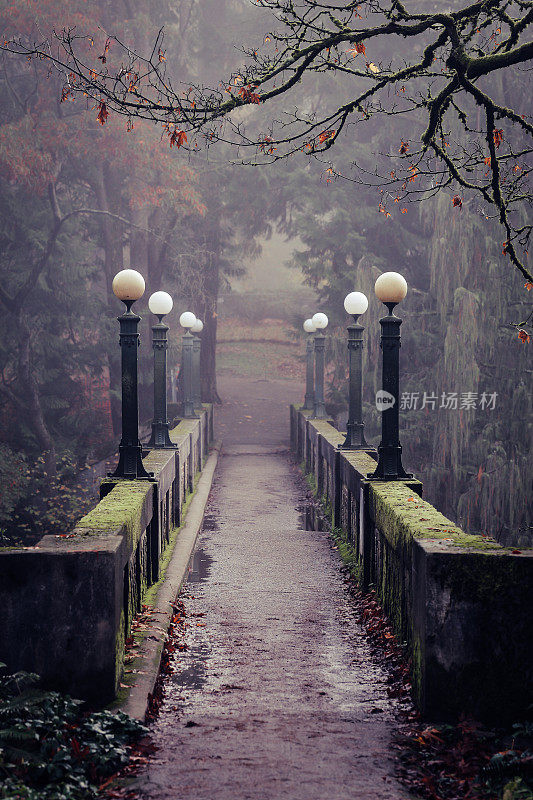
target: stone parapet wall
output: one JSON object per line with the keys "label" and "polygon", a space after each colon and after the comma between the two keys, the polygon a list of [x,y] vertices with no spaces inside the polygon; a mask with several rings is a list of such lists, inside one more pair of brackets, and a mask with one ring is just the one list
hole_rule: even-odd
{"label": "stone parapet wall", "polygon": [[332,523],[352,547],[359,566],[359,578],[364,590],[373,589],[389,617],[400,642],[405,642],[412,665],[413,698],[421,712],[434,719],[455,719],[465,712],[489,720],[512,720],[521,717],[533,702],[532,615],[533,603],[533,550],[512,551],[485,537],[466,534],[423,499],[420,481],[394,482],[367,481],[367,475],[375,470],[376,462],[370,452],[338,450],[345,437],[327,421],[310,419],[310,413],[293,406],[291,410],[291,446],[302,466],[312,476],[316,492],[330,513]]}
{"label": "stone parapet wall", "polygon": [[34,547],[0,548],[0,602],[2,610],[0,629],[0,659],[11,671],[24,670],[40,673],[45,684],[100,704],[114,700],[123,673],[125,638],[130,635],[132,618],[141,610],[144,592],[161,577],[161,560],[175,529],[181,525],[187,496],[193,489],[195,477],[201,469],[212,439],[212,406],[206,405],[199,419],[181,421],[170,433],[177,450],[152,450],[144,459],[145,468],[154,474],[154,481],[104,479],[101,486],[101,500],[71,531],[62,536],[46,536]]}

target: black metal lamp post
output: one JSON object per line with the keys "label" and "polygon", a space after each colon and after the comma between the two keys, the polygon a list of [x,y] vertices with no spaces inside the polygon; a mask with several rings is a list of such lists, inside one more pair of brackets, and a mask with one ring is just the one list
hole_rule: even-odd
{"label": "black metal lamp post", "polygon": [[386,481],[411,479],[413,475],[404,471],[400,454],[402,450],[399,439],[399,350],[401,345],[400,332],[401,319],[393,313],[394,308],[407,294],[407,284],[403,276],[393,271],[381,274],[375,284],[376,295],[388,308],[389,314],[381,319],[381,346],[383,355],[382,380],[382,390],[377,393],[376,401],[378,408],[382,413],[382,425],[381,442],[378,448],[378,463],[375,472],[368,475],[369,479]]}
{"label": "black metal lamp post", "polygon": [[362,392],[363,388],[362,367],[363,333],[364,328],[357,320],[368,309],[368,299],[362,292],[352,292],[344,299],[344,306],[347,313],[353,316],[354,324],[348,327],[349,379],[349,406],[346,438],[340,448],[353,450],[362,449],[368,449],[368,445],[365,439],[362,409]]}
{"label": "black metal lamp post", "polygon": [[182,367],[184,400],[183,405],[183,418],[192,419],[198,418],[195,412],[193,394],[194,390],[193,381],[193,358],[194,338],[190,330],[194,325],[196,321],[195,315],[191,312],[183,312],[180,317],[180,325],[186,329],[186,333],[182,336]]}
{"label": "black metal lamp post", "polygon": [[317,332],[314,338],[315,368],[315,382],[313,419],[327,419],[325,407],[324,392],[324,363],[325,337],[321,330],[326,328],[328,324],[328,317],[324,314],[318,311],[312,318],[312,322]]}
{"label": "black metal lamp post", "polygon": [[152,424],[152,433],[148,446],[159,449],[174,449],[177,445],[170,440],[169,433],[169,422],[167,418],[167,358],[168,342],[167,338],[168,326],[161,320],[172,310],[173,304],[171,296],[162,290],[151,295],[149,299],[149,310],[160,320],[152,328],[152,345],[154,353],[154,416]]}
{"label": "black metal lamp post", "polygon": [[304,331],[308,334],[306,344],[306,389],[304,401],[303,410],[312,411],[314,407],[314,340],[312,334],[317,331],[311,319],[309,317],[303,324]]}
{"label": "black metal lamp post", "polygon": [[138,399],[137,352],[140,342],[138,327],[141,317],[131,311],[131,305],[143,295],[145,288],[145,283],[141,273],[131,269],[121,270],[115,277],[112,286],[114,294],[125,303],[127,311],[119,317],[122,379],[122,433],[119,449],[119,461],[115,472],[108,474],[111,478],[148,479],[154,476],[145,470],[142,460],[142,446],[139,439],[138,428]]}
{"label": "black metal lamp post", "polygon": [[193,341],[193,408],[200,410],[202,409],[201,391],[201,373],[200,369],[201,359],[201,350],[202,342],[199,335],[202,331],[204,326],[202,320],[196,317],[196,321],[191,329],[191,333],[194,334]]}

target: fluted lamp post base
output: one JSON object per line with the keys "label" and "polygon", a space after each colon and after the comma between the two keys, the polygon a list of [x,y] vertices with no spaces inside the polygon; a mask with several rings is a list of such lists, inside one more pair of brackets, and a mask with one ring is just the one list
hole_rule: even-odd
{"label": "fluted lamp post base", "polygon": [[178,445],[172,442],[169,435],[169,429],[170,425],[168,421],[166,422],[152,422],[152,430],[151,437],[147,445],[148,448],[165,449],[175,449]]}

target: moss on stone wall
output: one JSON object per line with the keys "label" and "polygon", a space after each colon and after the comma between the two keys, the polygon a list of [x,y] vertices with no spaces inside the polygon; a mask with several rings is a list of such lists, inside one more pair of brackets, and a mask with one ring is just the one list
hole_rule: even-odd
{"label": "moss on stone wall", "polygon": [[[364,581],[366,586],[373,585],[400,641],[406,642],[411,657],[413,696],[418,707],[426,712],[447,718],[468,709],[471,713],[489,716],[496,712],[505,716],[511,708],[521,709],[531,701],[526,687],[531,686],[531,661],[529,647],[532,548],[511,549],[503,547],[488,536],[467,534],[417,494],[418,482],[360,482],[368,499],[363,520],[370,517],[362,546],[365,554]],[[333,495],[341,494],[341,505],[348,505],[340,514],[345,523],[359,501],[357,487],[361,478],[375,467],[375,460],[365,452],[340,452],[342,485],[320,498],[326,510]],[[330,444],[319,449],[327,452],[331,466],[331,448],[341,437],[326,421],[313,421],[314,430],[309,431],[307,447],[318,452],[321,436]],[[360,566],[344,529],[334,531],[339,551],[353,574],[358,575]],[[327,486],[317,487],[314,475],[306,475],[308,484],[318,497]],[[350,487],[354,493],[349,506],[347,500]]]}
{"label": "moss on stone wall", "polygon": [[160,559],[160,573],[158,581],[151,585],[146,591],[143,597],[143,605],[151,606],[154,602],[160,587],[165,579],[166,572],[178,539],[180,531],[185,523],[186,514],[196,488],[201,473],[197,473],[194,479],[194,484],[192,492],[188,493],[184,500],[181,511],[183,521],[180,526],[171,529],[169,541]]}
{"label": "moss on stone wall", "polygon": [[100,535],[119,534],[125,530],[128,536],[129,541],[134,549],[144,530],[142,526],[143,508],[155,485],[147,481],[120,480],[114,487],[94,508],[79,521],[73,532],[76,535],[88,535],[95,536]]}
{"label": "moss on stone wall", "polygon": [[482,551],[502,551],[501,546],[493,540],[485,537],[467,534],[428,503],[422,499],[403,483],[398,482],[371,483],[370,489],[376,526],[391,545],[395,547],[410,547],[413,539],[434,540],[445,546]]}
{"label": "moss on stone wall", "polygon": [[124,669],[125,653],[125,639],[126,635],[125,626],[125,619],[124,608],[121,611],[118,628],[115,639],[115,691],[118,690]]}

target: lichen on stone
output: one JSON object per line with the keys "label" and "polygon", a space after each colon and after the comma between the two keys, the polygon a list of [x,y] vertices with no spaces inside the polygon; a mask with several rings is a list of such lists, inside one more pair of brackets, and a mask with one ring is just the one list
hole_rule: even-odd
{"label": "lichen on stone", "polygon": [[80,519],[74,530],[74,534],[85,535],[107,535],[111,533],[118,534],[125,530],[133,546],[137,543],[143,532],[141,527],[144,505],[148,497],[153,491],[154,484],[150,482],[129,480],[118,482],[110,492],[90,512]]}
{"label": "lichen on stone", "polygon": [[489,550],[502,551],[502,547],[496,542],[477,535],[467,534],[427,502],[423,500],[402,482],[391,481],[371,483],[371,495],[374,511],[375,524],[393,547],[410,547],[413,539],[435,540],[446,546],[485,551]]}

